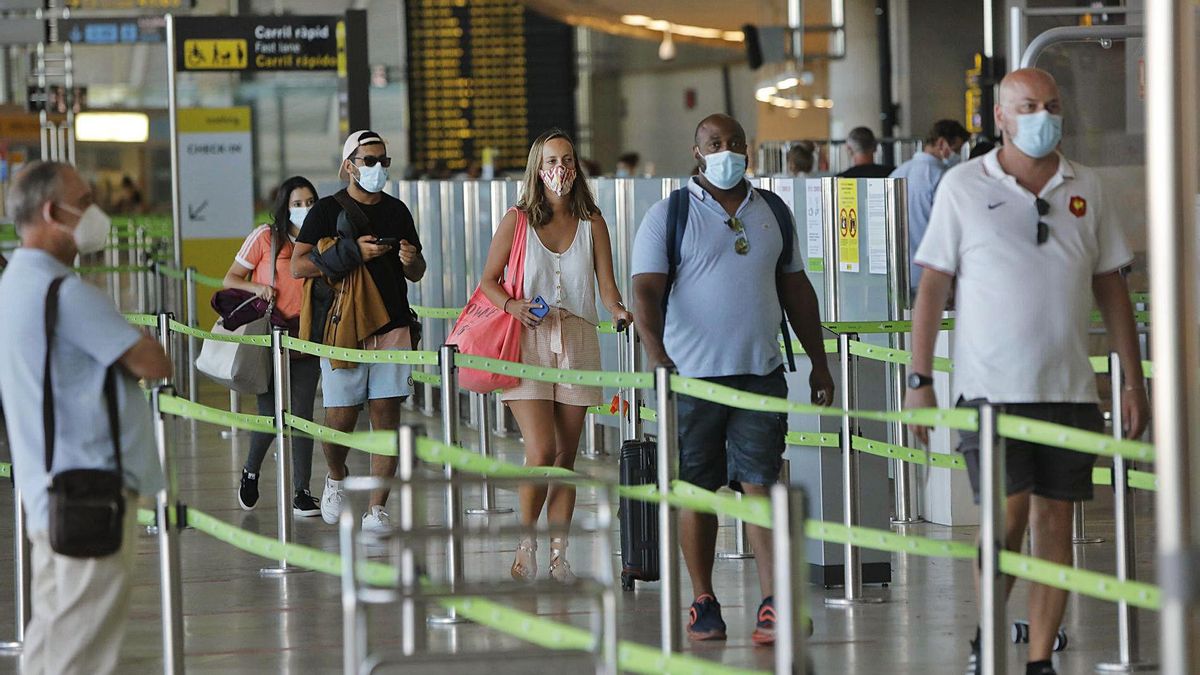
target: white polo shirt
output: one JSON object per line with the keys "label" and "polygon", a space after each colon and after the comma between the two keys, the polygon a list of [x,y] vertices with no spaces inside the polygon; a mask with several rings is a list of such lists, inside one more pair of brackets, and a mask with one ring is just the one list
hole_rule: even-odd
{"label": "white polo shirt", "polygon": [[[1119,224],[1104,206],[1101,185],[1095,173],[1060,156],[1058,170],[1038,196],[1050,204],[1048,214],[1039,218],[1034,196],[1000,167],[997,150],[948,171],[938,188],[927,232],[915,257],[916,264],[956,276],[956,320],[954,333],[955,395],[968,399],[983,398],[999,403],[1064,402],[1097,402],[1096,380],[1088,360],[1087,340],[1093,297],[1091,287],[1093,276],[1114,272],[1133,261]],[[1038,220],[1049,225],[1049,240],[1040,246],[1036,242]]]}

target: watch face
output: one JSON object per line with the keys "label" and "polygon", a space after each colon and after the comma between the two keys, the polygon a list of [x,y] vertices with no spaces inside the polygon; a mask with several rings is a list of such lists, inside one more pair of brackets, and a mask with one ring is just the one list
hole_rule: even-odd
{"label": "watch face", "polygon": [[928,384],[927,379],[916,373],[913,373],[908,376],[908,381],[907,383],[909,388],[914,389],[920,388]]}

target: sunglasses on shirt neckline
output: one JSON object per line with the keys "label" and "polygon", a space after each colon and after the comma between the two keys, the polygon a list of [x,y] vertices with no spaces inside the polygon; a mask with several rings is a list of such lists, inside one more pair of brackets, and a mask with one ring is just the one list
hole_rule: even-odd
{"label": "sunglasses on shirt neckline", "polygon": [[724,222],[737,237],[734,242],[734,249],[737,254],[742,255],[747,255],[750,249],[750,245],[746,237],[744,225],[738,217],[732,217]]}
{"label": "sunglasses on shirt neckline", "polygon": [[1035,205],[1039,219],[1036,226],[1036,242],[1039,246],[1045,244],[1049,237],[1049,226],[1041,219],[1047,215],[1050,209],[1050,203],[1039,197],[1035,199]]}

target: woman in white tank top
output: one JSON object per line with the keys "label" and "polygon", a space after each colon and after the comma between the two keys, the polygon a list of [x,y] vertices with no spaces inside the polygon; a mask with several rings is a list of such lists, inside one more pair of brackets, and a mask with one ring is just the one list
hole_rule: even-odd
{"label": "woman in white tank top", "polygon": [[[525,327],[521,342],[523,363],[572,370],[600,370],[596,299],[598,281],[600,299],[615,322],[630,324],[634,319],[624,306],[614,278],[611,245],[607,226],[579,168],[571,139],[557,129],[543,134],[532,144],[519,203],[502,220],[492,240],[481,287],[493,304],[519,319]],[[525,381],[501,395],[516,419],[525,442],[525,465],[573,468],[588,407],[602,403],[599,388]],[[519,581],[535,579],[537,539],[532,535],[544,506],[552,533],[549,574],[559,582],[574,578],[564,552],[575,502],[575,488],[564,484],[522,486],[519,491],[521,523],[532,531],[520,540],[510,574]],[[519,219],[527,229],[524,299],[512,299],[500,285]],[[532,311],[543,307],[533,301],[540,296],[550,311],[541,320]]]}

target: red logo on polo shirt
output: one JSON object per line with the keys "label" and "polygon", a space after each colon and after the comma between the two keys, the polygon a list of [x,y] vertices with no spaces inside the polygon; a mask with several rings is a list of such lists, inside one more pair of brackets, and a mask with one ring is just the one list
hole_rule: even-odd
{"label": "red logo on polo shirt", "polygon": [[1069,210],[1075,217],[1080,218],[1087,214],[1087,203],[1085,199],[1079,196],[1072,196],[1069,201]]}

